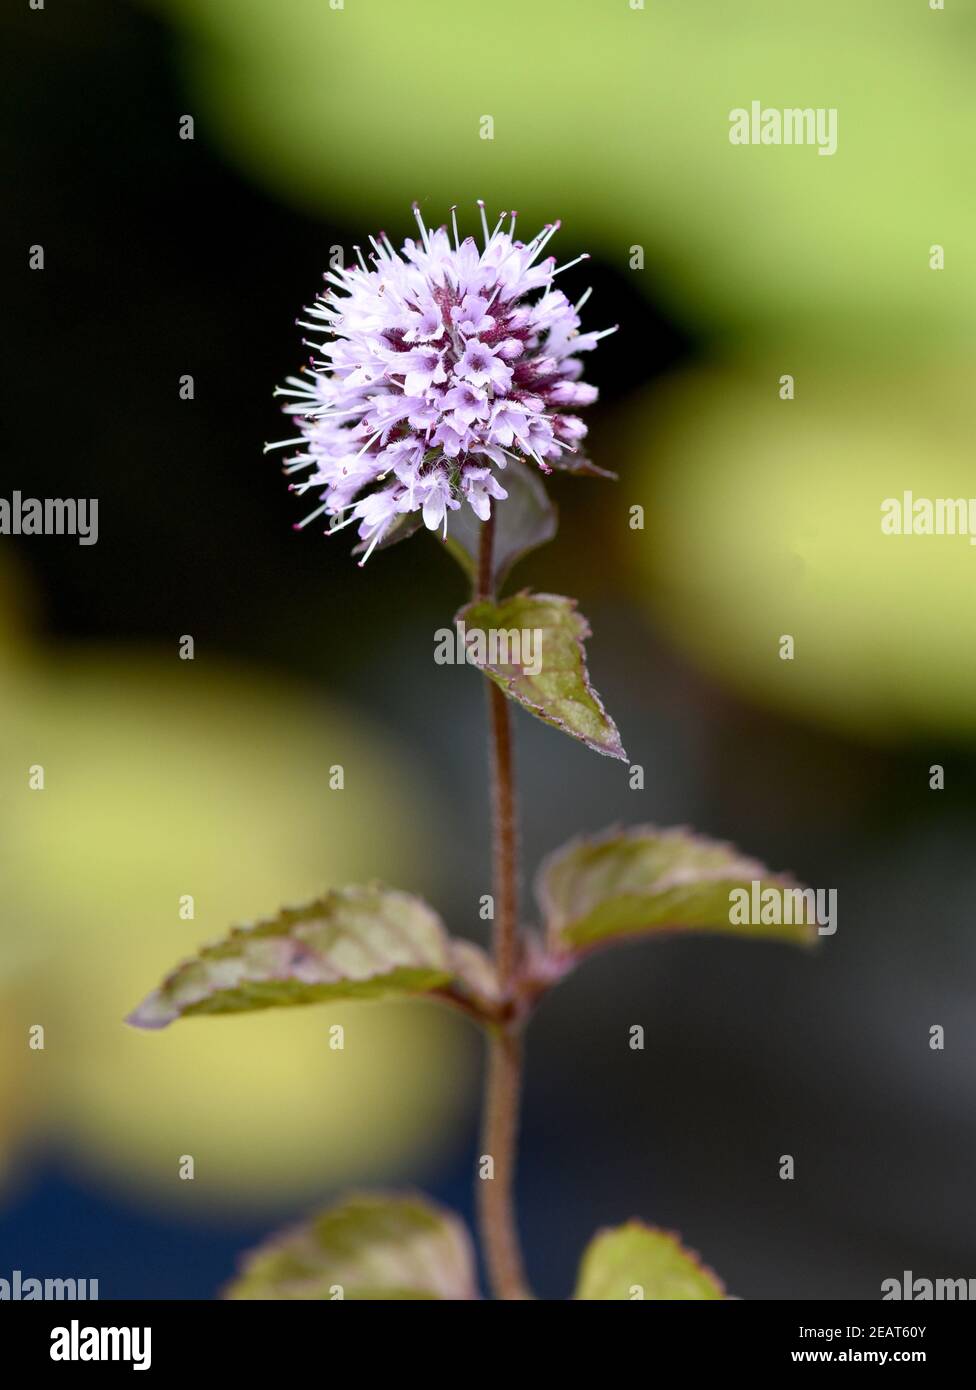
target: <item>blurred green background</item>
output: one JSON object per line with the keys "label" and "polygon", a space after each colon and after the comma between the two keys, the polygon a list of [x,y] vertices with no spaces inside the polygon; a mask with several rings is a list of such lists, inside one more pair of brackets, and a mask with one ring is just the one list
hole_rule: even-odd
{"label": "blurred green background", "polygon": [[[100,1277],[104,1296],[210,1297],[255,1236],[349,1183],[421,1184],[469,1212],[478,1051],[455,1020],[416,1007],[312,1010],[134,1035],[120,1017],[174,960],[224,928],[335,883],[375,875],[431,896],[456,932],[482,937],[476,901],[488,888],[481,692],[472,673],[433,665],[433,635],[465,597],[460,576],[426,536],[354,568],[344,541],[290,531],[299,514],[262,442],[282,436],[271,388],[304,359],[294,319],[317,291],[332,247],[411,233],[411,200],[436,224],[455,202],[474,229],[474,199],[518,212],[523,233],[560,216],[559,259],[590,251],[566,292],[593,286],[586,326],[622,325],[592,359],[591,454],[621,481],[555,480],[561,537],[518,568],[519,582],[577,595],[594,628],[590,671],[647,783],[519,719],[527,868],[568,835],[615,821],[689,822],[839,893],[840,930],[815,959],[726,941],[669,942],[596,961],[544,1005],[531,1036],[521,1196],[530,1272],[543,1295],[564,1297],[591,1229],[636,1214],[680,1231],[741,1297],[876,1298],[888,1275],[965,1276],[973,1271],[973,892],[976,556],[964,538],[881,536],[882,498],[972,493],[976,14],[962,2],[716,0],[493,0],[277,0],[84,0],[2,19],[5,157],[18,198],[9,229],[5,488],[100,498],[100,541],[3,537],[0,553],[0,869],[4,878],[0,1003],[0,1269]],[[751,104],[838,108],[838,150],[730,145],[728,111]],[[176,1181],[179,1154],[197,1156],[196,1182]],[[44,794],[26,792],[27,766],[47,768]],[[45,245],[44,274],[26,270],[26,246]],[[46,1051],[26,1050],[27,1026],[46,1025]],[[343,1055],[326,1047],[334,1021],[348,1028]],[[781,1153],[796,1156],[796,1181],[778,1180]],[[182,633],[196,639],[195,662],[176,660]],[[628,1050],[631,1024],[645,1025],[646,1052]],[[932,1024],[946,1027],[946,1052],[928,1050]],[[328,790],[332,763],[346,766],[346,790]],[[946,766],[945,791],[929,790],[931,764]],[[184,892],[198,903],[193,923],[176,915]],[[779,660],[781,634],[794,635],[796,660]]]}

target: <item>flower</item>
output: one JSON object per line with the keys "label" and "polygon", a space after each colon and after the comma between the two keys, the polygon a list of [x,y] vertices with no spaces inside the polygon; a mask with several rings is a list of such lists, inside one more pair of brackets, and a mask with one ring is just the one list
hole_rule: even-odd
{"label": "flower", "polygon": [[415,205],[420,240],[407,239],[399,254],[385,234],[372,238],[371,269],[357,249],[358,265],[326,273],[328,288],[307,311],[312,321],[301,324],[325,338],[311,343],[317,354],[300,377],[290,377],[277,394],[291,398],[284,411],[294,417],[299,435],[267,448],[302,447],[285,461],[286,474],[311,473],[291,487],[297,494],[318,490],[320,504],[297,527],[325,514],[329,533],[356,522],[365,560],[380,541],[393,535],[409,513],[420,512],[427,528],[447,532],[449,514],[467,504],[482,521],[490,518],[492,502],[508,496],[497,474],[511,458],[529,458],[546,473],[576,450],[587,429],[572,411],[595,400],[596,389],[582,382],[579,356],[609,332],[581,334],[578,312],[590,291],[574,306],[553,284],[554,278],[586,256],[557,268],[554,256],[538,259],[560,224],[549,224],[527,244],[515,239],[516,215],[503,214],[491,233],[480,202],[484,248],[469,237],[461,242],[452,208],[453,241],[445,226],[429,231]]}

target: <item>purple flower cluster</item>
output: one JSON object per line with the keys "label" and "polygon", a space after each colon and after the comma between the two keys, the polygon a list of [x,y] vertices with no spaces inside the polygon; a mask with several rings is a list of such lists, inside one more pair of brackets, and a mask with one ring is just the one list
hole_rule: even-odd
{"label": "purple flower cluster", "polygon": [[408,239],[398,254],[385,234],[373,240],[370,269],[357,248],[359,264],[325,274],[330,287],[308,311],[313,322],[301,324],[325,335],[303,377],[292,377],[281,391],[301,435],[270,447],[303,446],[285,465],[287,474],[312,473],[291,487],[298,493],[320,489],[318,506],[299,527],[324,514],[331,519],[329,532],[356,522],[366,557],[412,513],[420,512],[427,528],[447,532],[448,514],[467,503],[482,521],[490,516],[492,500],[507,497],[498,475],[510,458],[530,458],[546,473],[575,452],[587,429],[573,411],[596,400],[596,389],[584,383],[578,354],[593,348],[604,333],[580,334],[578,312],[590,291],[574,306],[552,283],[562,270],[551,256],[538,260],[560,223],[549,224],[526,245],[514,239],[515,213],[504,231],[505,213],[491,233],[481,204],[484,249],[470,237],[460,242],[452,209],[453,240],[445,227],[429,231],[415,207],[421,240]]}

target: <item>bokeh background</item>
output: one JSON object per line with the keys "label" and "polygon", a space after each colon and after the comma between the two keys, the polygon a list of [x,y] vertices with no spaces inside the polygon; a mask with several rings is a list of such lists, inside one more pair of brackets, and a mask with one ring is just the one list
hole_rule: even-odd
{"label": "bokeh background", "polygon": [[[976,762],[976,556],[964,539],[881,537],[882,498],[972,494],[976,12],[957,0],[934,12],[924,0],[655,0],[637,11],[623,0],[345,0],[79,0],[24,4],[4,8],[0,65],[7,178],[4,495],[99,497],[99,544],[44,537],[0,541],[0,1273],[98,1277],[103,1297],[212,1298],[249,1244],[351,1184],[419,1185],[470,1216],[480,1051],[464,1024],[421,1006],[305,1010],[134,1033],[120,1019],[174,960],[226,928],[332,884],[374,875],[431,896],[456,932],[484,939],[475,906],[488,881],[482,693],[472,672],[433,665],[433,635],[465,598],[461,574],[425,536],[354,568],[345,541],[290,530],[300,512],[261,443],[283,436],[271,388],[303,360],[294,317],[316,292],[330,252],[380,228],[408,235],[412,199],[437,223],[452,205],[518,208],[525,232],[560,215],[560,258],[591,251],[569,289],[593,286],[588,325],[622,324],[593,360],[592,455],[621,481],[556,480],[561,537],[519,566],[520,582],[577,595],[593,625],[590,670],[647,785],[531,720],[517,719],[526,867],[575,832],[617,822],[691,823],[839,895],[839,932],[814,955],[714,938],[646,944],[593,961],[546,1002],[531,1029],[519,1198],[530,1273],[541,1295],[564,1298],[593,1228],[637,1215],[680,1232],[743,1298],[874,1299],[888,1276],[974,1277]],[[730,146],[728,110],[751,103],[838,108],[839,151]],[[346,1024],[346,1052],[328,1050],[328,1026]],[[44,244],[45,271],[27,271],[27,246]],[[30,764],[45,765],[46,790],[26,791]],[[345,764],[346,790],[329,792],[328,767]],[[195,1155],[195,1182],[176,1178],[183,1153]],[[196,660],[177,660],[180,635],[194,635]],[[795,636],[796,660],[779,660],[780,634]],[[26,1047],[34,1023],[47,1029],[43,1053]],[[796,400],[779,399],[781,374],[795,375]],[[182,893],[195,895],[195,920],[177,916]],[[778,1179],[783,1153],[796,1158],[795,1181]],[[627,1047],[633,1023],[647,1032],[644,1052]],[[179,400],[181,374],[195,376],[195,399]],[[945,270],[929,269],[931,245],[945,246]]]}

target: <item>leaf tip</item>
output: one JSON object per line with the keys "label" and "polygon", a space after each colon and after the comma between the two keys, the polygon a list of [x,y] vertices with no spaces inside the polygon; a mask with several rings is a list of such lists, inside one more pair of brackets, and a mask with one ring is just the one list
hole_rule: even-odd
{"label": "leaf tip", "polygon": [[154,1031],[166,1027],[178,1017],[178,1012],[164,1005],[161,999],[160,993],[156,989],[122,1020],[128,1025],[137,1029]]}
{"label": "leaf tip", "polygon": [[629,764],[630,759],[623,746],[619,734],[615,733],[615,737],[611,741],[606,751],[606,755]]}
{"label": "leaf tip", "polygon": [[575,1298],[584,1301],[633,1298],[635,1288],[640,1288],[642,1296],[655,1301],[724,1300],[727,1296],[723,1281],[703,1262],[697,1252],[686,1247],[677,1233],[649,1225],[638,1218],[633,1218],[618,1227],[599,1229],[584,1252]]}

